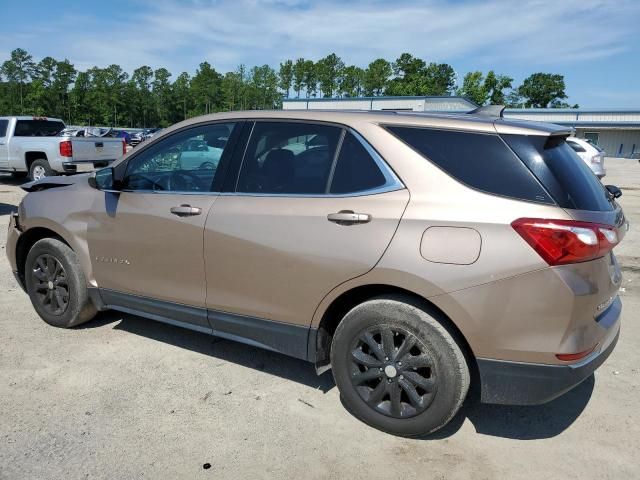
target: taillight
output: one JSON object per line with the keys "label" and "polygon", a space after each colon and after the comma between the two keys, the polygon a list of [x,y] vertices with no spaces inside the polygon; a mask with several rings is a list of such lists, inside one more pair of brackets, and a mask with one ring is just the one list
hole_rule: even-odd
{"label": "taillight", "polygon": [[125,155],[126,153],[126,142],[123,138],[122,145],[122,154]]}
{"label": "taillight", "polygon": [[72,143],[69,139],[64,141],[59,142],[59,151],[61,156],[66,157],[72,157],[73,155]]}
{"label": "taillight", "polygon": [[511,225],[530,246],[550,265],[558,265],[588,261],[605,255],[619,242],[618,233],[615,227],[607,225],[579,221],[526,218],[515,220]]}

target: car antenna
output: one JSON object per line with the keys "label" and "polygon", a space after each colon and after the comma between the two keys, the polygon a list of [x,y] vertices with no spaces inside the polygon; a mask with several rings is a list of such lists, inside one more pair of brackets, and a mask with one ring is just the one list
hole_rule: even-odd
{"label": "car antenna", "polygon": [[506,107],[503,105],[487,105],[485,106],[481,106],[472,110],[467,113],[471,115],[477,115],[493,117],[503,118],[503,113]]}

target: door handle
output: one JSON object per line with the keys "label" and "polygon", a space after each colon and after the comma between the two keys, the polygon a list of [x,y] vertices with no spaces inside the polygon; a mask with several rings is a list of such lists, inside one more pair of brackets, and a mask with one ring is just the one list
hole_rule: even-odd
{"label": "door handle", "polygon": [[173,214],[181,217],[186,216],[192,216],[201,214],[202,210],[200,207],[193,207],[187,204],[184,204],[179,206],[171,207],[170,212]]}
{"label": "door handle", "polygon": [[327,219],[332,222],[336,223],[339,225],[349,225],[367,223],[372,219],[371,215],[367,214],[360,213],[356,213],[350,210],[343,210],[336,213],[332,213],[327,215]]}

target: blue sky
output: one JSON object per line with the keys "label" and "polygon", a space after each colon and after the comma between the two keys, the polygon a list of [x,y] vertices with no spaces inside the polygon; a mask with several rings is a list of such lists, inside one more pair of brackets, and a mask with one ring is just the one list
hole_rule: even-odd
{"label": "blue sky", "polygon": [[5,60],[13,48],[24,47],[38,60],[45,56],[68,59],[80,69],[117,63],[128,71],[145,64],[154,68],[165,66],[176,76],[183,71],[194,73],[200,61],[207,60],[220,72],[234,70],[240,62],[250,66],[267,63],[275,67],[284,59],[302,57],[316,59],[335,51],[346,63],[364,66],[379,56],[391,60],[406,51],[427,60],[452,64],[461,79],[467,71],[493,69],[514,78],[517,84],[530,74],[538,71],[564,74],[570,102],[593,108],[640,108],[640,0],[548,0],[522,1],[400,0],[396,1],[328,0],[315,2],[299,0],[144,0],[96,2],[76,0],[62,2],[22,0],[18,1],[0,0],[3,17],[0,32],[0,62]]}

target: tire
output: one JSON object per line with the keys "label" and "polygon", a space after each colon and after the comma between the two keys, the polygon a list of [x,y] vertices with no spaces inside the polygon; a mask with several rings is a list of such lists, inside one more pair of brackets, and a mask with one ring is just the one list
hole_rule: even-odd
{"label": "tire", "polygon": [[64,328],[74,327],[90,320],[96,315],[97,311],[89,296],[85,277],[75,252],[63,242],[54,238],[46,238],[36,242],[28,253],[25,266],[25,274],[26,288],[33,306],[40,317],[47,323],[53,326]]}
{"label": "tire", "polygon": [[44,177],[49,176],[55,176],[58,174],[53,170],[52,170],[47,160],[45,159],[35,159],[31,164],[29,168],[29,178],[32,180],[37,180]]}
{"label": "tire", "polygon": [[331,351],[332,372],[344,405],[354,416],[373,427],[391,434],[408,437],[422,436],[432,433],[446,425],[457,413],[468,392],[470,381],[469,369],[462,350],[447,329],[437,319],[440,315],[408,297],[400,296],[386,296],[372,299],[355,307],[345,315],[334,334]]}

